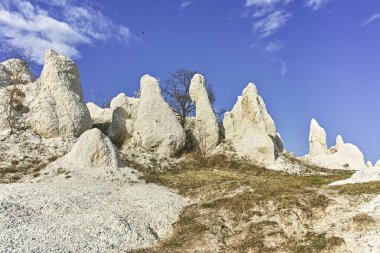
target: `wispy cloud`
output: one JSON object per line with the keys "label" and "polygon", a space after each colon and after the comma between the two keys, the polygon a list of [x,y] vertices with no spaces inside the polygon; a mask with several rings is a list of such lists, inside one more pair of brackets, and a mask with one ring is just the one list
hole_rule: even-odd
{"label": "wispy cloud", "polygon": [[264,52],[268,54],[276,52],[280,50],[284,47],[284,44],[280,41],[271,41],[273,42],[269,42],[266,46],[265,45]]}
{"label": "wispy cloud", "polygon": [[279,60],[280,66],[280,70],[281,76],[285,76],[286,75],[288,71],[286,62],[282,60]]}
{"label": "wispy cloud", "polygon": [[245,5],[248,7],[253,6],[257,6],[272,5],[278,2],[283,1],[281,0],[247,0]]}
{"label": "wispy cloud", "polygon": [[368,18],[362,21],[362,22],[361,26],[363,27],[368,25],[378,19],[380,19],[380,13],[375,13],[377,14],[374,14]]}
{"label": "wispy cloud", "polygon": [[192,2],[190,1],[183,1],[180,5],[180,9],[182,10],[186,8],[192,4]]}
{"label": "wispy cloud", "polygon": [[287,21],[291,18],[291,14],[283,11],[278,10],[261,19],[256,21],[253,25],[253,29],[254,31],[259,33],[261,38],[267,37],[271,35],[286,24]]}
{"label": "wispy cloud", "polygon": [[80,58],[79,46],[85,44],[92,44],[98,40],[104,40],[115,38],[120,41],[127,41],[131,39],[131,34],[128,27],[114,22],[102,12],[86,1],[72,0],[39,0],[35,1],[25,0],[2,0],[0,3],[0,37],[2,41],[10,46],[18,48],[23,48],[31,52],[37,63],[43,64],[44,60],[44,50],[51,48],[69,57]]}
{"label": "wispy cloud", "polygon": [[333,1],[336,1],[334,0],[307,0],[306,2],[306,6],[312,9],[313,10],[317,10],[325,6],[329,3]]}

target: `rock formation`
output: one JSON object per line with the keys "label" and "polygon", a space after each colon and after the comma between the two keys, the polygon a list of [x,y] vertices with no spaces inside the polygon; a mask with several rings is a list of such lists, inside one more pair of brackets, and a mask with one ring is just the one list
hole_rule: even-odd
{"label": "rock formation", "polygon": [[81,85],[79,77],[79,72],[75,63],[68,58],[57,54],[57,53],[49,49],[45,55],[45,63],[40,77],[37,82],[38,86],[35,94],[36,98],[32,100],[30,107],[31,111],[29,121],[33,130],[42,136],[47,138],[60,136],[66,138],[78,137],[85,131],[91,128],[92,124],[90,114],[84,102]]}
{"label": "rock formation", "polygon": [[8,59],[0,64],[0,86],[8,85],[12,85],[25,84],[35,82],[36,78],[32,72],[31,72],[26,63],[19,59]]}
{"label": "rock formation", "polygon": [[139,98],[129,97],[124,94],[125,93],[120,93],[114,98],[112,100],[110,104],[110,108],[112,111],[116,109],[117,107],[121,107],[125,109],[129,116],[132,120],[135,120],[136,118],[137,109],[139,105]]}
{"label": "rock formation", "polygon": [[309,139],[309,155],[311,156],[315,156],[325,154],[327,154],[327,138],[325,130],[321,127],[315,119],[312,119],[311,122],[310,126]]}
{"label": "rock formation", "polygon": [[374,166],[376,168],[380,168],[380,159],[378,160],[377,161]]}
{"label": "rock formation", "polygon": [[108,137],[103,134],[99,129],[94,128],[83,133],[79,138],[75,144],[70,152],[65,156],[65,160],[78,165],[82,167],[91,168],[109,167],[116,168],[120,167],[122,163],[120,159],[119,153]]}
{"label": "rock formation", "polygon": [[219,130],[217,118],[211,105],[205,85],[205,78],[201,75],[197,74],[192,78],[189,90],[189,94],[192,101],[194,102],[196,109],[195,125],[194,128],[193,133],[198,145],[198,147],[202,152],[206,154],[216,147],[219,141]]}
{"label": "rock formation", "polygon": [[134,126],[134,141],[150,151],[158,152],[157,153],[168,156],[173,155],[179,151],[184,147],[186,139],[185,134],[183,129],[177,120],[172,110],[164,100],[161,94],[161,91],[158,80],[148,75],[146,75],[141,78],[140,91],[141,89],[141,95],[137,112],[136,120]]}
{"label": "rock formation", "polygon": [[380,170],[378,169],[364,169],[356,172],[349,178],[347,179],[337,181],[330,184],[331,185],[341,185],[348,184],[365,183],[375,181],[380,181]]}
{"label": "rock formation", "polygon": [[116,107],[116,108],[113,112],[112,117],[112,121],[109,127],[107,134],[112,141],[112,142],[121,146],[121,145],[125,143],[125,141],[132,137],[133,131],[133,123],[127,111],[122,107]]}
{"label": "rock formation", "polygon": [[89,111],[93,125],[109,124],[112,120],[112,110],[109,108],[101,108],[95,104],[90,102],[86,104],[86,105]]}
{"label": "rock formation", "polygon": [[238,99],[231,112],[226,112],[223,123],[226,140],[230,142],[233,148],[236,152],[249,157],[259,163],[267,164],[274,161],[276,151],[282,151],[282,147],[280,147],[281,140],[277,134],[275,125],[273,120],[267,111],[265,105],[254,84],[250,83],[243,91],[241,96],[238,97]]}
{"label": "rock formation", "polygon": [[367,161],[366,166],[368,168],[373,168],[374,167],[371,161]]}
{"label": "rock formation", "polygon": [[[310,151],[315,150],[313,151],[319,150],[324,152],[314,152],[314,155],[309,154],[306,158],[310,161],[315,165],[331,169],[344,170],[358,170],[366,168],[366,164],[362,153],[359,148],[352,144],[348,143],[344,143],[343,139],[339,134],[336,138],[336,142],[335,146],[331,147],[325,154],[324,149],[324,137],[322,142],[314,141],[314,145],[315,149],[310,149]],[[315,125],[316,121],[315,120],[314,127],[311,127],[311,131],[319,133],[321,137],[326,136],[324,130],[319,125]],[[323,139],[317,137],[313,140]],[[310,134],[310,136],[313,136],[312,132]],[[315,143],[319,143],[316,147]],[[314,134],[315,137],[319,134]],[[312,145],[309,146],[312,147]]]}

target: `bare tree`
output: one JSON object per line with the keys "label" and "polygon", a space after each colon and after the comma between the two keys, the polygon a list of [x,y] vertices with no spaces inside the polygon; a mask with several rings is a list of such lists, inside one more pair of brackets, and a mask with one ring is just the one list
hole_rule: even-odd
{"label": "bare tree", "polygon": [[[174,72],[169,74],[169,75],[165,80],[166,85],[163,90],[163,94],[167,102],[168,102],[175,112],[181,125],[184,127],[186,123],[186,117],[194,115],[195,111],[195,106],[190,98],[189,93],[189,89],[191,81],[194,75],[199,72],[183,69],[179,69]],[[216,97],[216,95],[212,85],[206,80],[206,87],[207,91],[211,104],[214,104]]]}
{"label": "bare tree", "polygon": [[3,88],[3,94],[5,99],[0,102],[0,106],[1,106],[6,117],[6,121],[10,129],[10,133],[13,134],[15,130],[20,129],[24,127],[24,122],[20,116],[20,113],[22,113],[24,108],[23,101],[25,97],[25,94],[23,90],[19,88],[19,85],[25,85],[28,81],[26,80],[24,75],[26,70],[31,72],[31,67],[33,63],[32,59],[30,54],[27,54],[25,50],[17,50],[13,48],[7,47],[1,47],[1,52],[3,56],[4,60],[15,59],[12,61],[8,61],[7,66],[2,68],[3,69],[6,80],[0,87]]}

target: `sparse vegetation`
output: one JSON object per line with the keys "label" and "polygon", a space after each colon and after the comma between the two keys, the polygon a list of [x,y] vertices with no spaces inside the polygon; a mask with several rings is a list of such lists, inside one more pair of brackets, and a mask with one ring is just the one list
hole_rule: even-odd
{"label": "sparse vegetation", "polygon": [[353,222],[356,228],[356,229],[360,230],[365,229],[374,224],[375,222],[374,218],[367,214],[363,213],[358,213],[360,214],[355,215],[352,219]]}
{"label": "sparse vegetation", "polygon": [[[190,98],[189,91],[190,83],[193,76],[198,72],[184,69],[179,69],[169,75],[165,80],[166,85],[163,90],[163,94],[165,98],[176,114],[180,123],[184,127],[186,124],[187,117],[194,115],[195,111],[195,106]],[[212,105],[215,101],[216,95],[212,85],[206,80],[206,87],[209,99]]]}
{"label": "sparse vegetation", "polygon": [[335,190],[336,190],[341,194],[355,195],[368,194],[379,194],[380,192],[380,181],[375,181],[373,182],[353,184],[349,184],[330,187]]}
{"label": "sparse vegetation", "polygon": [[6,117],[7,124],[10,130],[10,133],[13,134],[17,130],[23,130],[29,127],[26,122],[21,115],[26,112],[26,107],[24,103],[25,93],[18,85],[23,85],[27,83],[24,78],[24,69],[31,71],[33,65],[33,61],[31,55],[26,52],[26,50],[20,49],[16,49],[8,47],[0,47],[0,50],[4,60],[15,59],[8,62],[8,72],[9,83],[1,88],[3,88],[5,93],[3,101],[0,101],[0,107]]}
{"label": "sparse vegetation", "polygon": [[[172,236],[161,241],[157,247],[134,251],[138,252],[182,252],[186,249],[200,247],[216,247],[210,244],[214,239],[218,241],[219,249],[223,252],[269,252],[275,249],[285,249],[291,252],[319,252],[324,249],[340,245],[343,239],[322,234],[315,234],[311,232],[303,238],[294,238],[281,228],[277,220],[271,219],[277,214],[291,213],[298,210],[309,219],[313,219],[314,213],[318,210],[326,208],[330,204],[330,199],[324,191],[331,191],[327,185],[331,182],[349,177],[352,172],[342,171],[333,171],[329,173],[317,173],[305,176],[296,176],[283,173],[270,171],[252,164],[247,161],[230,158],[221,155],[205,159],[197,156],[190,157],[179,164],[162,171],[149,169],[137,164],[132,164],[135,168],[141,171],[147,181],[166,186],[185,196],[199,200],[194,204],[186,207],[181,214],[179,221],[175,224]],[[276,243],[272,246],[268,241],[272,238]],[[274,208],[269,215],[267,209]],[[306,228],[309,224],[303,224]]]}

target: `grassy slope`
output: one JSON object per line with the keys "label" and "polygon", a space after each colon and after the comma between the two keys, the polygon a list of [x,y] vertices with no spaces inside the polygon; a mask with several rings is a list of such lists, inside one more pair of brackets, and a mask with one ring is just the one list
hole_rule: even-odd
{"label": "grassy slope", "polygon": [[[147,249],[138,250],[134,252],[182,252],[197,249],[204,252],[212,251],[229,252],[320,252],[342,243],[342,239],[335,237],[329,238],[324,234],[306,233],[303,238],[297,238],[285,233],[281,225],[269,219],[254,222],[255,218],[266,215],[264,207],[275,206],[274,211],[282,214],[300,209],[303,215],[311,220],[316,212],[322,210],[328,206],[330,201],[329,194],[351,194],[380,193],[380,182],[358,185],[353,185],[330,188],[326,185],[332,182],[349,177],[352,172],[336,171],[328,173],[305,176],[297,176],[276,172],[269,171],[246,162],[230,159],[223,156],[219,156],[208,159],[189,159],[171,168],[160,171],[148,169],[131,161],[125,161],[142,172],[146,181],[165,186],[195,201],[183,210],[171,236],[161,241],[156,247]],[[268,239],[272,238],[277,243],[268,247]]]}

